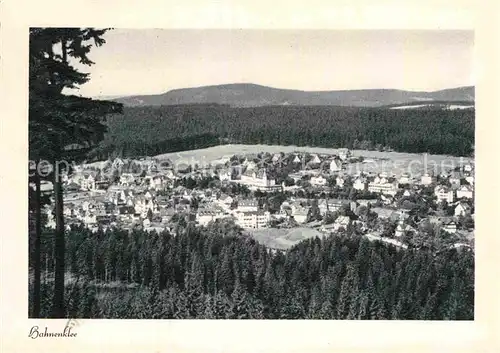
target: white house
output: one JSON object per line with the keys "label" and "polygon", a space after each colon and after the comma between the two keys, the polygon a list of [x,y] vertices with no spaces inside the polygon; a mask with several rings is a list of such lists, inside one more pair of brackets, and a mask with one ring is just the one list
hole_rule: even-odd
{"label": "white house", "polygon": [[318,202],[318,207],[320,211],[320,214],[323,215],[327,212],[335,212],[339,210],[343,207],[347,207],[352,210],[355,209],[355,202],[352,202],[348,200],[332,199],[320,199]]}
{"label": "white house", "polygon": [[212,221],[226,217],[229,217],[229,215],[224,213],[222,210],[218,209],[198,209],[196,216],[196,221],[201,225],[205,226]]}
{"label": "white house", "polygon": [[232,172],[230,168],[225,168],[227,169],[223,169],[218,172],[219,178],[222,181],[228,181],[232,179]]}
{"label": "white house", "polygon": [[257,171],[253,170],[247,170],[241,175],[240,183],[247,185],[252,188],[266,189],[271,188],[275,188],[276,184],[275,179],[268,177],[266,169],[261,169]]}
{"label": "white house", "polygon": [[321,199],[319,200],[318,201],[318,207],[320,211],[320,214],[323,215],[327,213],[329,211],[335,211],[329,206],[333,206],[330,200],[328,199]]}
{"label": "white house", "polygon": [[395,230],[395,237],[400,237],[412,231],[414,231],[414,228],[407,224],[405,224],[403,220],[400,220]]}
{"label": "white house", "polygon": [[452,174],[448,179],[448,180],[452,187],[457,187],[461,185],[461,180],[460,176],[459,176]]}
{"label": "white house", "polygon": [[350,158],[351,156],[351,151],[349,149],[345,148],[342,148],[338,150],[338,156],[344,161]]}
{"label": "white house", "polygon": [[450,233],[456,233],[457,229],[457,227],[456,222],[455,222],[452,220],[448,220],[444,222],[443,221],[442,227],[443,231]]}
{"label": "white house", "polygon": [[457,190],[456,195],[457,193],[457,198],[460,199],[464,198],[471,199],[473,198],[474,191],[472,187],[468,185],[463,185]]}
{"label": "white house", "polygon": [[424,185],[431,185],[436,182],[435,177],[434,177],[429,173],[424,173],[421,178],[421,184]]}
{"label": "white house", "polygon": [[153,200],[149,199],[144,196],[140,196],[135,199],[134,204],[134,208],[136,213],[140,214],[144,217],[145,217],[150,209],[153,213],[157,208],[158,210],[158,205]]}
{"label": "white house", "polygon": [[460,216],[464,216],[472,214],[471,213],[471,208],[468,204],[461,202],[455,207],[454,214],[456,217]]}
{"label": "white house", "polygon": [[163,171],[163,174],[166,178],[174,180],[177,178],[175,174],[174,170],[170,169],[167,169]]}
{"label": "white house", "polygon": [[185,189],[182,194],[182,198],[188,201],[192,201],[194,197],[195,193],[194,195],[193,190]]}
{"label": "white house", "polygon": [[311,185],[316,186],[325,186],[327,183],[327,179],[320,175],[312,177],[311,176],[310,183]]}
{"label": "white house", "polygon": [[301,163],[301,160],[297,154],[296,154],[293,160],[293,163]]}
{"label": "white house", "polygon": [[301,180],[303,175],[299,173],[292,173],[288,175],[291,179],[293,179],[295,183],[300,180]]}
{"label": "white house", "polygon": [[373,181],[368,184],[368,191],[375,193],[377,193],[395,196],[398,190],[398,185],[397,181],[389,181],[387,178],[383,177],[379,177],[377,176]]}
{"label": "white house", "polygon": [[73,183],[78,185],[81,190],[81,185],[82,181],[85,177],[83,173],[80,172],[78,173],[75,172],[74,174],[69,177],[68,178],[68,182],[66,183]]}
{"label": "white house", "polygon": [[314,164],[320,164],[321,162],[321,160],[317,154],[313,154],[312,157],[313,157],[309,163]]}
{"label": "white house", "polygon": [[82,202],[81,206],[84,211],[88,211],[89,210],[93,207],[92,203],[88,200],[84,200],[86,201]]}
{"label": "white house", "polygon": [[233,202],[233,198],[230,196],[226,194],[222,194],[217,200],[217,202],[223,209],[228,210],[229,210]]}
{"label": "white house", "polygon": [[257,164],[252,160],[245,159],[245,161],[243,163],[244,166],[246,166],[246,170],[249,171],[256,169],[257,169]]}
{"label": "white house", "polygon": [[356,190],[363,191],[367,189],[367,186],[368,184],[366,179],[362,177],[360,177],[356,179],[353,184],[353,188]]}
{"label": "white house", "polygon": [[319,229],[321,232],[329,234],[330,233],[333,231],[334,231],[334,224],[322,224]]}
{"label": "white house", "polygon": [[280,153],[275,153],[277,154],[274,154],[272,158],[272,162],[275,163],[279,162],[281,160],[282,156]]}
{"label": "white house", "polygon": [[292,216],[297,223],[302,224],[306,222],[307,221],[307,217],[309,210],[308,208],[304,207],[293,207],[292,205]]}
{"label": "white house", "polygon": [[269,221],[271,220],[271,216],[269,212],[265,211],[249,211],[245,212],[235,212],[236,220],[236,224],[243,228],[247,228],[255,229],[264,228],[268,227]]}
{"label": "white house", "polygon": [[475,168],[471,165],[473,164],[468,163],[463,166],[463,171],[466,173],[472,173],[474,169]]}
{"label": "white house", "polygon": [[411,182],[411,177],[409,173],[402,173],[398,181],[400,185],[401,184],[410,184]]}
{"label": "white house", "polygon": [[333,159],[330,163],[330,172],[336,172],[342,170],[342,163],[341,161],[337,159]]}
{"label": "white house", "polygon": [[280,211],[274,214],[273,214],[271,218],[278,220],[285,219],[287,219],[289,215],[285,208],[281,207],[280,206]]}
{"label": "white house", "polygon": [[199,209],[196,215],[196,222],[201,225],[204,226],[205,226],[212,221],[213,221],[214,217],[214,212],[206,211],[201,211]]}
{"label": "white house", "polygon": [[237,212],[256,212],[258,209],[258,202],[255,200],[239,200],[238,203]]}
{"label": "white house", "polygon": [[135,177],[130,173],[123,173],[120,177],[120,184],[123,186],[130,186],[135,183]]}
{"label": "white house", "polygon": [[340,216],[335,220],[334,225],[334,230],[337,231],[341,228],[345,229],[345,231],[351,222],[349,217],[347,216]]}
{"label": "white house", "polygon": [[153,189],[154,188],[156,190],[161,190],[164,186],[164,182],[166,181],[164,177],[160,175],[155,175],[154,177],[150,178],[150,182],[149,183]]}
{"label": "white house", "polygon": [[81,189],[85,190],[89,190],[89,191],[97,189],[96,188],[96,181],[93,175],[91,174],[87,174],[89,175],[84,176],[82,180],[81,181]]}
{"label": "white house", "polygon": [[83,219],[84,223],[87,225],[92,225],[97,224],[97,221],[95,213],[87,212]]}
{"label": "white house", "polygon": [[434,194],[439,202],[441,201],[445,201],[448,203],[453,203],[455,199],[455,195],[453,190],[445,186],[439,185],[434,189]]}
{"label": "white house", "polygon": [[377,200],[367,199],[359,199],[355,202],[361,206],[362,205],[367,207],[373,205],[377,203]]}
{"label": "white house", "polygon": [[345,180],[342,176],[338,175],[335,180],[335,184],[340,187],[342,188],[344,186]]}

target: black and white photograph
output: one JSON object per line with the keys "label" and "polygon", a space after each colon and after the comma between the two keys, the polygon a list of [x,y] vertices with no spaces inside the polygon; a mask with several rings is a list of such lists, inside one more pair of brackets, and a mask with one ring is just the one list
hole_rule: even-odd
{"label": "black and white photograph", "polygon": [[29,27],[29,158],[28,162],[29,318],[92,319],[317,320],[414,320],[471,321],[475,319],[475,99],[474,30],[355,29],[182,29],[74,27]]}

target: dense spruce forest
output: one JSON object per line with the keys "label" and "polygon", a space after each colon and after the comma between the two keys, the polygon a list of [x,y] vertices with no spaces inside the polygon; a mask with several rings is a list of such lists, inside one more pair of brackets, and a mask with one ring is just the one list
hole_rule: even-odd
{"label": "dense spruce forest", "polygon": [[319,147],[345,147],[357,149],[395,150],[401,152],[443,154],[459,156],[468,156],[473,152],[475,109],[462,109],[452,110],[436,108],[416,109],[363,108],[323,106],[275,106],[248,108],[234,108],[226,105],[208,104],[186,105],[150,107],[125,107],[123,115],[108,117],[108,132],[104,141],[94,156],[102,160],[112,155],[131,157],[139,155],[153,155],[190,149],[204,148],[224,143],[264,144],[310,146]]}
{"label": "dense spruce forest", "polygon": [[[452,249],[438,252],[422,249],[417,251],[400,249],[368,240],[355,234],[335,235],[303,241],[287,251],[272,251],[243,234],[232,222],[212,223],[205,227],[196,227],[190,223],[179,222],[174,230],[160,234],[136,231],[114,230],[92,232],[83,228],[74,228],[66,234],[67,281],[65,298],[66,304],[66,316],[76,318],[183,319],[397,319],[450,320],[472,320],[474,316],[474,255],[472,251]],[[54,265],[52,236],[50,232],[43,235],[41,262],[43,266],[41,317],[50,316],[50,300],[53,286],[50,275]]]}

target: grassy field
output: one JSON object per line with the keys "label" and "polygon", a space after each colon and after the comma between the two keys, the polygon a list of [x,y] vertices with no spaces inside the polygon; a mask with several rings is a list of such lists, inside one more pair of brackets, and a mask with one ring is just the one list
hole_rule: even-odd
{"label": "grassy field", "polygon": [[[467,157],[458,157],[442,155],[402,153],[396,152],[385,152],[361,150],[352,150],[353,157],[365,157],[363,162],[348,164],[345,171],[350,174],[354,174],[358,172],[368,172],[379,173],[383,172],[398,176],[406,172],[417,178],[426,171],[432,171],[438,174],[449,170],[457,166],[467,163],[474,163],[474,159]],[[262,152],[277,153],[282,152],[286,153],[303,152],[322,154],[337,154],[339,149],[325,148],[270,145],[257,145],[227,144],[208,148],[163,154],[155,157],[161,160],[169,159],[174,163],[178,165],[193,165],[206,166],[209,164],[225,163],[232,155],[256,154]],[[88,164],[97,167],[102,166],[103,162]]]}
{"label": "grassy field", "polygon": [[287,249],[300,242],[306,239],[316,237],[321,237],[324,235],[316,230],[311,228],[299,227],[300,228],[283,229],[271,228],[267,229],[247,230],[246,233],[247,233],[260,243],[268,247],[278,249]]}
{"label": "grassy field", "polygon": [[[354,163],[348,165],[347,172],[352,174],[358,171],[363,171],[379,173],[384,172],[391,174],[399,175],[404,172],[408,172],[414,175],[419,175],[423,173],[427,164],[427,171],[432,171],[440,173],[449,169],[462,163],[474,163],[471,158],[447,156],[445,155],[428,155],[407,153],[371,151],[363,150],[352,150],[353,157],[365,157],[364,163]],[[164,154],[156,157],[160,159],[168,158],[175,163],[180,163],[205,165],[212,163],[223,162],[235,154],[256,154],[260,152],[279,153],[305,152],[321,154],[336,154],[338,149],[310,147],[285,146],[273,145],[252,145],[233,144],[229,145],[223,145],[202,149]]]}

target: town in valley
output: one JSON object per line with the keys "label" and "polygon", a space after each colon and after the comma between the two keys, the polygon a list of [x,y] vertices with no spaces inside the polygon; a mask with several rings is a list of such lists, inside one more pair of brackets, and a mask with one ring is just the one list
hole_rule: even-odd
{"label": "town in valley", "polygon": [[[170,160],[151,157],[110,159],[104,162],[75,166],[70,174],[63,174],[65,221],[68,229],[77,224],[95,230],[115,227],[129,230],[140,229],[153,232],[172,231],[179,220],[199,226],[206,226],[211,222],[232,222],[258,241],[262,235],[267,245],[276,249],[285,249],[310,236],[327,235],[352,229],[372,240],[387,242],[400,247],[418,247],[437,242],[436,235],[427,239],[421,235],[428,229],[438,230],[440,243],[457,247],[473,247],[474,222],[474,163],[469,160],[451,169],[441,171],[429,170],[418,175],[404,170],[397,175],[393,173],[356,170],[348,167],[356,163],[362,166],[366,160],[347,149],[339,149],[336,154],[321,154],[304,152],[284,153],[264,152],[226,157],[206,166],[200,166],[196,163],[178,165]],[[273,230],[282,230],[275,234],[285,234],[298,228],[300,236],[295,241],[273,237]],[[55,228],[52,206],[46,206],[47,226]]]}

